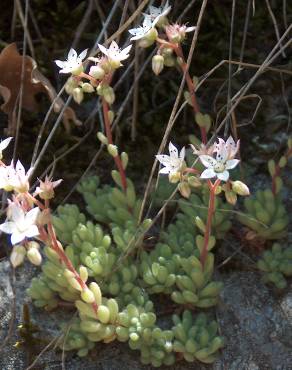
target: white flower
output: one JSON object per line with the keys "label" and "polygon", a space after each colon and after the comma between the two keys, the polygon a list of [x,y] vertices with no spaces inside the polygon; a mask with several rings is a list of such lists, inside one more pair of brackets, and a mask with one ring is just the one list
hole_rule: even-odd
{"label": "white flower", "polygon": [[114,41],[113,40],[108,49],[106,48],[102,45],[98,44],[98,46],[101,52],[107,56],[109,61],[112,65],[114,67],[118,67],[121,65],[121,61],[126,59],[129,57],[129,53],[132,47],[132,45],[130,45],[124,49],[120,49],[116,42]]}
{"label": "white flower", "polygon": [[227,181],[229,178],[229,174],[228,170],[235,168],[239,162],[239,160],[234,158],[239,148],[239,140],[236,145],[234,141],[230,136],[226,142],[222,139],[219,139],[219,143],[215,144],[214,151],[212,152],[216,152],[216,159],[209,155],[200,155],[199,158],[202,163],[206,168],[202,173],[200,177],[205,179],[210,178],[216,177],[223,181]]}
{"label": "white flower", "polygon": [[26,237],[30,238],[39,235],[38,228],[35,223],[40,210],[36,207],[32,209],[28,212],[26,214],[20,206],[16,204],[12,204],[10,208],[11,214],[11,220],[4,223],[0,225],[0,230],[6,233],[11,234],[11,242],[13,245],[23,241]]}
{"label": "white flower", "polygon": [[83,50],[78,56],[76,51],[75,50],[71,48],[68,54],[67,60],[65,61],[55,60],[55,64],[62,69],[58,72],[61,73],[69,73],[76,74],[78,75],[82,70],[82,62],[86,56],[88,49]]}
{"label": "white flower", "polygon": [[151,30],[154,27],[150,16],[146,14],[142,25],[137,28],[134,28],[127,31],[134,36],[129,40],[138,40],[144,38]]}
{"label": "white flower", "polygon": [[165,26],[165,30],[166,34],[169,40],[176,43],[181,42],[185,39],[186,35],[186,33],[192,32],[197,28],[195,27],[188,27],[185,25],[173,24]]}
{"label": "white flower", "polygon": [[29,189],[30,187],[29,182],[29,178],[34,168],[30,168],[26,173],[24,167],[19,160],[18,160],[16,164],[14,172],[10,180],[10,184],[13,188],[13,189],[19,193],[26,193]]}
{"label": "white flower", "polygon": [[161,169],[160,169],[159,173],[173,175],[179,172],[182,168],[184,164],[185,152],[185,148],[183,147],[178,155],[178,149],[170,142],[169,145],[169,151],[170,155],[156,155],[156,157],[160,163],[165,167]]}
{"label": "white flower", "polygon": [[169,2],[167,1],[165,5],[160,7],[150,6],[149,7],[149,14],[142,13],[146,17],[150,17],[152,23],[152,27],[153,27],[164,17],[170,12],[171,8],[171,6],[169,6]]}
{"label": "white flower", "polygon": [[4,189],[6,191],[12,191],[13,189],[13,185],[11,184],[11,180],[15,175],[15,170],[13,164],[13,162],[10,162],[12,163],[8,166],[1,166],[0,169],[0,189]]}
{"label": "white flower", "polygon": [[2,153],[4,149],[6,149],[12,139],[12,137],[9,137],[0,142],[0,161],[3,157]]}

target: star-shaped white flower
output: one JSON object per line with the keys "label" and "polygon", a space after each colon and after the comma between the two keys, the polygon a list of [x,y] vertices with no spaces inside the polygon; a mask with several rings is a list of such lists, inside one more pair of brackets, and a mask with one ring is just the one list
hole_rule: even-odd
{"label": "star-shaped white flower", "polygon": [[169,2],[167,1],[165,5],[160,7],[150,6],[149,7],[149,14],[142,13],[146,17],[150,17],[152,23],[152,27],[153,27],[159,22],[161,18],[165,17],[170,12],[171,8],[171,6],[169,6]]}
{"label": "star-shaped white flower", "polygon": [[11,213],[11,220],[7,221],[0,225],[0,230],[6,233],[11,234],[11,242],[13,245],[21,242],[26,238],[30,238],[39,235],[38,226],[37,228],[36,223],[37,217],[40,211],[38,207],[33,208],[29,212],[25,213],[21,207],[17,204],[13,204],[10,209]]}
{"label": "star-shaped white flower", "polygon": [[12,137],[9,137],[0,142],[0,161],[3,157],[3,154],[2,153],[4,149],[6,149],[12,139]]}
{"label": "star-shaped white flower", "polygon": [[161,169],[160,169],[159,173],[162,174],[167,174],[171,175],[180,172],[184,164],[185,152],[185,147],[183,147],[179,154],[177,149],[170,141],[169,146],[169,151],[170,155],[156,155],[157,160],[165,167]]}
{"label": "star-shaped white flower", "polygon": [[233,139],[230,136],[226,143],[223,139],[219,139],[219,143],[215,145],[216,159],[209,155],[200,155],[199,158],[202,163],[206,168],[202,173],[200,177],[205,179],[217,177],[219,179],[223,181],[228,181],[229,177],[229,170],[234,169],[240,161],[234,158],[239,148],[239,142],[235,143]]}
{"label": "star-shaped white flower", "polygon": [[114,63],[112,64],[117,67],[121,65],[120,61],[121,62],[129,57],[129,53],[132,47],[132,45],[127,46],[125,49],[120,49],[118,45],[115,41],[112,41],[109,48],[108,49],[103,46],[104,45],[98,44],[99,49],[102,53],[107,56],[110,63]]}
{"label": "star-shaped white flower", "polygon": [[26,172],[24,167],[20,161],[18,160],[15,167],[14,174],[12,175],[10,180],[10,184],[16,192],[20,193],[24,193],[28,191],[30,187],[29,183],[29,179],[31,174],[33,170],[33,168],[31,168]]}
{"label": "star-shaped white flower", "polygon": [[76,51],[75,50],[71,48],[68,54],[67,60],[65,61],[55,60],[55,64],[62,69],[58,72],[61,73],[66,73],[79,74],[81,70],[82,66],[82,62],[86,56],[88,49],[83,50],[78,56]]}
{"label": "star-shaped white flower", "polygon": [[145,17],[142,26],[128,30],[128,32],[132,35],[134,36],[129,40],[138,40],[144,38],[150,31],[154,26],[150,16],[149,15],[145,15]]}

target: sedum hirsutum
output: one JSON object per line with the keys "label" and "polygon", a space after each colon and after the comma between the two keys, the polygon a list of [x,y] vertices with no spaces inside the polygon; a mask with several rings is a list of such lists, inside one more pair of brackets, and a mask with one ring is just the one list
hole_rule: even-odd
{"label": "sedum hirsutum", "polygon": [[[152,300],[155,294],[161,293],[166,294],[177,304],[190,304],[194,307],[208,307],[216,304],[221,283],[212,282],[213,264],[213,255],[209,252],[204,271],[198,258],[199,254],[195,241],[197,234],[193,219],[179,212],[174,223],[169,225],[160,235],[160,240],[151,251],[142,250],[145,236],[149,229],[152,220],[146,219],[138,226],[138,212],[131,211],[140,209],[142,203],[137,197],[132,183],[128,178],[129,190],[126,194],[122,191],[117,172],[113,174],[115,186],[101,186],[98,177],[87,178],[80,184],[79,189],[87,205],[87,210],[96,221],[89,221],[76,205],[66,205],[58,208],[57,213],[54,217],[54,223],[58,237],[64,244],[65,253],[88,286],[88,290],[80,292],[72,273],[66,269],[58,259],[58,255],[49,248],[45,247],[46,260],[42,266],[42,273],[40,277],[33,280],[28,292],[38,307],[56,308],[61,301],[71,302],[78,309],[78,317],[68,326],[63,322],[65,350],[76,350],[79,356],[85,356],[94,346],[95,341],[107,343],[114,340],[128,343],[131,349],[140,350],[142,363],[156,366],[173,364],[178,356],[174,345],[177,325],[166,330],[161,328],[157,321]],[[99,304],[97,315],[93,312],[91,303],[94,299]],[[212,358],[210,350],[210,354],[205,362]],[[190,355],[183,356],[189,361]],[[208,331],[208,321],[206,321],[206,331]],[[199,359],[200,355],[192,357]]]}

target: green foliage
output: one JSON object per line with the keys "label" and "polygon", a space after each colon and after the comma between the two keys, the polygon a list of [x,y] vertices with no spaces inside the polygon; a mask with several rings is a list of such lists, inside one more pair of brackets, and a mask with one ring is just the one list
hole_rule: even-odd
{"label": "green foliage", "polygon": [[[179,200],[179,206],[182,212],[186,215],[192,220],[195,226],[195,218],[199,216],[203,220],[205,224],[207,219],[209,197],[208,193],[205,188],[203,191],[203,195],[196,194],[192,194],[188,200],[183,199]],[[227,203],[223,203],[223,201],[218,197],[216,197],[215,204],[215,213],[213,218],[212,229],[216,238],[221,239],[223,238],[225,234],[231,227],[231,223],[229,219],[231,214],[229,211],[231,210],[231,206]]]}
{"label": "green foliage", "polygon": [[173,321],[175,325],[173,329],[175,339],[173,344],[173,348],[175,352],[181,353],[186,361],[191,362],[198,360],[205,363],[211,363],[215,361],[219,349],[223,347],[224,343],[222,338],[216,335],[217,333],[217,324],[215,321],[211,321],[203,312],[195,317],[190,311],[186,310],[182,316],[182,320],[178,315],[173,315]]}
{"label": "green foliage", "polygon": [[286,235],[288,222],[288,217],[284,206],[279,195],[274,196],[270,189],[263,190],[258,190],[254,197],[244,199],[244,205],[246,209],[246,214],[239,214],[238,217],[239,221],[257,233],[259,237],[269,240],[280,239]]}
{"label": "green foliage", "polygon": [[264,252],[262,258],[258,261],[257,265],[260,270],[264,273],[263,277],[263,281],[267,283],[273,283],[277,288],[282,289],[286,287],[287,283],[285,277],[292,276],[292,247],[283,248],[280,244],[274,243],[270,250]]}
{"label": "green foliage", "polygon": [[[189,339],[198,341],[197,350],[192,352],[189,340],[181,341],[179,319],[175,319],[175,327],[166,330],[159,327],[155,313],[151,295],[161,293],[169,295],[176,304],[181,305],[187,304],[197,308],[206,308],[216,304],[222,283],[212,281],[214,265],[214,255],[209,253],[203,270],[199,257],[199,248],[202,241],[193,218],[188,217],[190,208],[195,218],[198,207],[192,207],[191,201],[206,206],[207,199],[194,194],[188,205],[182,204],[182,211],[177,214],[175,222],[169,225],[160,235],[159,241],[151,251],[147,252],[143,247],[145,236],[151,225],[151,219],[145,219],[138,226],[138,219],[142,201],[137,199],[134,187],[131,181],[127,179],[127,192],[123,192],[119,174],[113,170],[112,175],[116,186],[100,186],[99,178],[95,177],[84,180],[78,188],[85,200],[87,210],[97,222],[88,221],[75,205],[59,207],[53,219],[58,238],[62,241],[65,253],[88,287],[85,291],[76,282],[74,274],[62,265],[58,256],[49,246],[45,246],[46,261],[43,265],[41,277],[33,279],[28,292],[37,307],[56,308],[61,300],[69,302],[78,309],[78,317],[71,322],[62,324],[64,334],[63,342],[65,350],[76,350],[79,356],[85,356],[94,346],[95,341],[107,343],[116,340],[128,343],[131,349],[140,351],[142,364],[150,364],[155,367],[174,364],[176,357],[175,352],[182,352],[187,361],[198,359],[204,362],[211,362],[217,349],[222,346],[222,339],[215,336],[214,325],[207,320],[202,324],[202,319],[197,320],[190,314],[185,313],[180,322],[184,323],[190,315],[191,321],[188,329],[198,330],[196,335]],[[217,235],[225,233],[223,223],[230,223],[224,215],[219,221],[218,211],[216,222]],[[215,243],[215,236],[210,238],[210,249]],[[209,333],[205,342],[201,338],[205,332]],[[97,313],[91,302],[96,302],[98,306]],[[200,216],[204,217],[205,213],[199,212]],[[220,208],[224,206],[220,200]]]}

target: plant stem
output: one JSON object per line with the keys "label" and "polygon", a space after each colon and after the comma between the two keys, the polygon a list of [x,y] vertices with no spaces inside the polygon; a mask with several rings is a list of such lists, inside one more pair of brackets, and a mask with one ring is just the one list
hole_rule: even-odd
{"label": "plant stem", "polygon": [[[106,134],[108,141],[109,144],[113,144],[113,140],[112,136],[111,127],[108,114],[109,110],[108,104],[107,103],[103,97],[102,99],[103,115],[104,119],[105,127]],[[124,193],[127,189],[127,183],[125,171],[123,167],[122,162],[119,155],[118,155],[114,157],[115,164],[120,174],[122,187],[124,191]]]}
{"label": "plant stem", "polygon": [[202,252],[201,250],[200,260],[203,267],[204,268],[205,263],[208,252],[208,248],[209,240],[211,234],[212,220],[215,209],[215,205],[216,189],[219,185],[221,181],[221,180],[217,179],[213,185],[209,179],[208,184],[208,185],[210,192],[209,202],[208,209],[208,213],[206,229],[204,237],[204,244]]}
{"label": "plant stem", "polygon": [[[186,81],[190,95],[194,114],[194,118],[195,116],[197,115],[195,114],[200,112],[200,108],[195,95],[195,87],[192,79],[189,73],[187,66],[187,64],[184,57],[183,52],[180,45],[179,44],[174,48],[173,49],[178,57],[182,59],[181,60],[180,66],[186,77]],[[207,143],[207,133],[205,127],[200,127],[200,128],[202,143],[205,144]]]}

